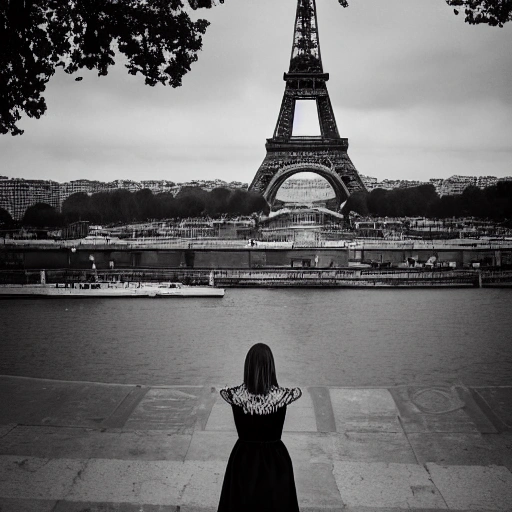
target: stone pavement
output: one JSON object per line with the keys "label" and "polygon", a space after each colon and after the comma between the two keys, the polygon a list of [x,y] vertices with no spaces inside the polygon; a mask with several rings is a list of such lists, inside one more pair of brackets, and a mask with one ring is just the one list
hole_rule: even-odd
{"label": "stone pavement", "polygon": [[[215,512],[228,456],[237,437],[229,406],[222,401],[215,386],[178,386],[156,387],[56,381],[0,376],[0,512],[98,512],[115,511],[138,512]],[[283,438],[292,458],[301,511],[394,512],[405,509],[420,511],[512,511],[512,386],[467,388],[461,386],[428,388],[403,386],[371,389],[303,387],[303,397],[288,408]]]}

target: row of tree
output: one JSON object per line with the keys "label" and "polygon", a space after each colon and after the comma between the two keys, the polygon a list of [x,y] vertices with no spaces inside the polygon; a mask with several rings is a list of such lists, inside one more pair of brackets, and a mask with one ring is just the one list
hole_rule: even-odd
{"label": "row of tree", "polygon": [[[84,193],[73,194],[64,201],[61,213],[47,204],[39,203],[28,208],[21,222],[23,226],[40,227],[60,227],[79,220],[99,224],[125,223],[158,219],[201,217],[217,218],[224,215],[235,216],[262,212],[268,214],[269,206],[261,195],[239,189],[234,190],[218,188],[209,192],[197,187],[186,187],[175,197],[168,193],[155,194],[146,189],[132,193],[126,190],[96,193],[91,196]],[[342,214],[353,212],[363,216],[388,217],[408,217],[447,218],[468,216],[500,222],[512,222],[512,180],[483,189],[472,186],[466,188],[462,194],[439,197],[433,185],[423,185],[416,187],[389,190],[377,189],[367,192],[357,192],[351,195],[343,207]],[[0,207],[0,226],[8,227],[14,224],[8,212]]]}
{"label": "row of tree", "polygon": [[197,187],[184,187],[175,197],[169,193],[162,193],[154,195],[150,190],[146,189],[132,193],[125,190],[119,190],[112,192],[101,192],[89,196],[84,193],[73,194],[64,201],[62,208],[62,213],[67,222],[82,220],[103,224],[122,222],[144,221],[150,219],[186,218],[206,216],[217,218],[223,215],[249,215],[256,212],[268,211],[268,205],[261,195],[239,189],[217,188],[209,192]]}
{"label": "row of tree", "polygon": [[512,219],[512,181],[505,181],[493,186],[482,189],[475,186],[469,186],[459,195],[441,196],[437,194],[433,185],[423,185],[416,187],[391,189],[393,190],[375,189],[370,192],[358,192],[351,195],[343,207],[343,213],[355,212],[363,216],[396,217],[408,217],[419,216],[433,218],[445,218],[470,216],[499,222]]}
{"label": "row of tree", "polygon": [[[217,218],[223,215],[236,216],[262,212],[268,213],[268,205],[261,195],[240,189],[217,188],[209,192],[197,187],[184,187],[175,197],[169,193],[153,194],[149,189],[133,192],[121,189],[111,192],[99,192],[90,196],[85,193],[76,193],[70,196],[63,202],[62,213],[45,203],[39,203],[27,208],[21,223],[25,226],[38,227],[60,227],[80,220],[98,224],[126,223],[158,219],[199,217],[206,216]],[[9,213],[4,210],[0,214],[0,224],[9,225],[13,223]]]}

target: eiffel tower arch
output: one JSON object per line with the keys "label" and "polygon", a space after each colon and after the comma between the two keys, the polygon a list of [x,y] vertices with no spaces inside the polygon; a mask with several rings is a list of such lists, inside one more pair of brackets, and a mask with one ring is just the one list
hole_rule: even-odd
{"label": "eiffel tower arch", "polygon": [[[355,167],[348,156],[348,138],[340,138],[326,84],[330,75],[323,72],[319,41],[315,0],[297,0],[297,6],[291,57],[289,71],[282,76],[286,84],[283,98],[273,137],[266,141],[266,155],[251,184],[249,190],[261,193],[272,207],[278,190],[285,180],[294,174],[302,172],[316,173],[326,179],[333,189],[336,197],[337,209],[354,191],[366,189]],[[316,102],[320,132],[320,136],[296,136],[292,135],[296,101],[311,100]]]}

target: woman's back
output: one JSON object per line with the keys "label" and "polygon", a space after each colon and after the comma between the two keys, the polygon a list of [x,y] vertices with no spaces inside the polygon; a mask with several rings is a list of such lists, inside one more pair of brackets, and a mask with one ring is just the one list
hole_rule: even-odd
{"label": "woman's back", "polygon": [[249,394],[244,384],[233,388],[221,389],[221,395],[232,407],[235,423],[239,437],[231,453],[225,475],[218,512],[299,512],[292,465],[287,449],[281,440],[287,406],[301,396],[300,388],[289,389],[273,386],[266,395]]}
{"label": "woman's back", "polygon": [[267,415],[254,415],[246,414],[240,406],[232,405],[233,415],[239,438],[243,441],[265,442],[281,440],[281,438],[286,412],[286,405],[275,412]]}
{"label": "woman's back", "polygon": [[239,386],[222,389],[220,393],[223,399],[231,405],[239,438],[236,442],[229,457],[219,502],[218,512],[295,512],[299,511],[291,459],[285,446],[281,440],[287,405],[298,399],[302,394],[299,388],[292,389],[279,387],[277,380],[273,355],[271,349],[263,343],[257,343],[251,347],[246,357],[244,367],[244,383]]}

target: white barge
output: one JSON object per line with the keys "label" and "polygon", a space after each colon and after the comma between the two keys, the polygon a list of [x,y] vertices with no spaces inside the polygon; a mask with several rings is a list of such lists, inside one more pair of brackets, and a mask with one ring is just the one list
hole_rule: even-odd
{"label": "white barge", "polygon": [[225,292],[224,288],[220,288],[213,286],[190,286],[175,282],[171,282],[167,283],[161,283],[157,284],[147,283],[142,283],[149,288],[154,288],[156,285],[156,297],[223,297]]}
{"label": "white barge", "polygon": [[99,281],[89,282],[59,283],[46,283],[44,274],[41,274],[41,283],[35,284],[6,284],[0,285],[0,298],[21,298],[34,297],[65,298],[78,297],[82,298],[117,297],[131,297],[135,298],[146,297],[224,297],[225,289],[212,286],[188,286],[181,283],[171,282],[158,283],[142,282]]}

